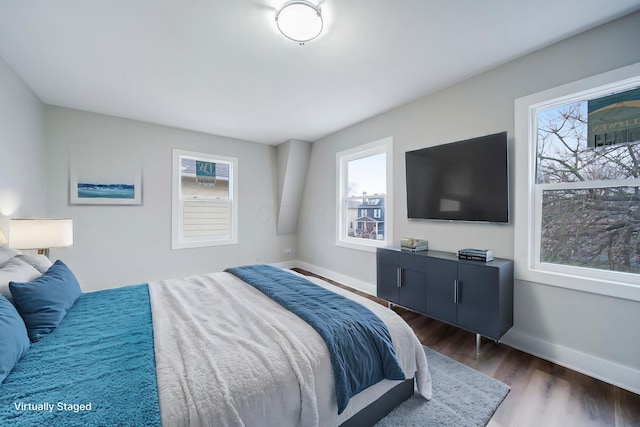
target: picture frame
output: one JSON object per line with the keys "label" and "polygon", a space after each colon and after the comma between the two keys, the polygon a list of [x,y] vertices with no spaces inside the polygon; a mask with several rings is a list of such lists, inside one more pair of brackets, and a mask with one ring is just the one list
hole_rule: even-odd
{"label": "picture frame", "polygon": [[140,162],[123,155],[116,150],[92,147],[79,146],[72,149],[70,157],[69,180],[69,200],[71,205],[140,205],[142,201],[142,171]]}

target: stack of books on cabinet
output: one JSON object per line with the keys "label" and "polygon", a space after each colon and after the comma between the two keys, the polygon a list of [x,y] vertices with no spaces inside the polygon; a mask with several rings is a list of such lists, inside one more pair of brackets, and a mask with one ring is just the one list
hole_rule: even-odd
{"label": "stack of books on cabinet", "polygon": [[423,239],[411,238],[401,238],[401,249],[403,250],[415,252],[420,251],[424,251],[428,250],[428,241]]}
{"label": "stack of books on cabinet", "polygon": [[485,262],[489,262],[494,259],[493,255],[493,251],[484,249],[473,249],[467,248],[469,249],[462,249],[458,251],[458,257],[459,259],[479,261]]}

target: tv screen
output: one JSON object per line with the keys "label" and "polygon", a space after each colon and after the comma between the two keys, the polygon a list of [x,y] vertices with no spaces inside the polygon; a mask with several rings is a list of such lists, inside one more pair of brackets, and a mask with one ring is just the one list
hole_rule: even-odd
{"label": "tv screen", "polygon": [[507,132],[502,132],[496,134],[405,152],[406,168],[407,206],[409,218],[472,221],[498,223],[509,223],[509,185]]}

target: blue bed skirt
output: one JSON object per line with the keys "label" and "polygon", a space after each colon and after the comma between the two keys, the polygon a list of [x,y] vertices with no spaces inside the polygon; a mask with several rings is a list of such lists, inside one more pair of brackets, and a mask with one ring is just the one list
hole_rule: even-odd
{"label": "blue bed skirt", "polygon": [[148,288],[145,284],[83,294],[71,309],[57,329],[34,344],[0,386],[0,426],[118,426],[160,426],[160,420],[155,365],[153,334]]}

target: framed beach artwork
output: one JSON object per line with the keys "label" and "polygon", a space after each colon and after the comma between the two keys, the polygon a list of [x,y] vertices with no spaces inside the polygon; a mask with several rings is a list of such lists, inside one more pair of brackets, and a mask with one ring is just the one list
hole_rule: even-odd
{"label": "framed beach artwork", "polygon": [[140,161],[124,155],[118,151],[99,147],[73,146],[70,153],[70,186],[70,204],[78,204],[137,205],[141,204],[142,182],[142,174]]}

